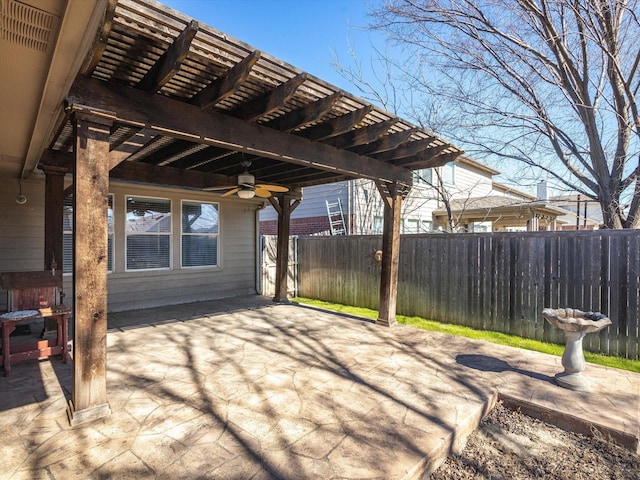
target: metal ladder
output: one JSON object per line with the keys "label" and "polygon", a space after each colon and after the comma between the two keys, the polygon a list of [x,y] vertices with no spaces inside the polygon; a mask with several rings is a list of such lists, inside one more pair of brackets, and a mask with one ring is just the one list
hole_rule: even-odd
{"label": "metal ladder", "polygon": [[330,201],[325,199],[331,235],[346,235],[346,230],[344,217],[341,200],[338,198],[336,202],[328,202]]}

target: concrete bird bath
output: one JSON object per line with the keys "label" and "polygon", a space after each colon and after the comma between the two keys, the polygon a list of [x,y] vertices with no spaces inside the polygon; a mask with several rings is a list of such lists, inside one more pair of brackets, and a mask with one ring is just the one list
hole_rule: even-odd
{"label": "concrete bird bath", "polygon": [[589,380],[581,375],[586,365],[582,345],[582,340],[587,333],[598,332],[612,323],[610,319],[601,313],[593,312],[585,312],[575,309],[568,308],[552,309],[543,309],[542,315],[548,322],[564,331],[566,336],[566,346],[562,358],[562,363],[564,371],[555,375],[556,383],[565,388],[580,391],[590,391],[591,387]]}

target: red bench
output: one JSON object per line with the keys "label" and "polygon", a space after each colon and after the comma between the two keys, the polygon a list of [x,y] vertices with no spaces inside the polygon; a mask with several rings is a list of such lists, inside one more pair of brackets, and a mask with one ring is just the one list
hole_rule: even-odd
{"label": "red bench", "polygon": [[[60,295],[62,288],[62,272],[40,271],[32,272],[10,272],[0,273],[0,284],[7,292],[7,300],[8,312],[0,315],[0,321],[2,328],[2,350],[0,356],[0,362],[4,366],[5,376],[9,376],[11,372],[11,364],[17,362],[30,359],[48,357],[54,355],[62,355],[63,360],[66,364],[69,359],[68,342],[68,317],[70,312],[69,308],[61,304]],[[11,346],[10,341],[10,334],[16,329],[16,324],[41,317],[55,321],[56,327],[56,340],[42,340],[30,343]]]}

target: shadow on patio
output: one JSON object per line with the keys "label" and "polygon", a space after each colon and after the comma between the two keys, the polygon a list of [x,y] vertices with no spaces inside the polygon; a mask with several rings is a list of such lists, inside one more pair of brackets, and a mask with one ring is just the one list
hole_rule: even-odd
{"label": "shadow on patio", "polygon": [[[0,466],[0,476],[74,478],[140,477],[145,478],[415,478],[438,463],[451,449],[459,447],[495,401],[499,389],[517,385],[522,390],[558,391],[547,379],[556,367],[552,356],[548,365],[532,365],[532,357],[521,351],[403,327],[387,329],[350,318],[293,305],[274,304],[263,297],[252,296],[168,308],[110,314],[108,341],[108,395],[113,415],[82,427],[69,428],[65,414],[65,385],[51,391],[44,405],[40,400],[11,409],[1,407],[0,431],[9,460]],[[15,376],[37,369],[72,370],[55,359],[51,362],[28,362],[16,365]],[[473,353],[481,359],[491,357],[511,367],[502,369],[473,367]],[[548,370],[529,376],[518,373],[538,367]],[[9,388],[7,381],[0,381],[1,399]],[[72,378],[64,372],[57,375],[62,384]],[[630,393],[625,400],[637,404],[637,395]]]}

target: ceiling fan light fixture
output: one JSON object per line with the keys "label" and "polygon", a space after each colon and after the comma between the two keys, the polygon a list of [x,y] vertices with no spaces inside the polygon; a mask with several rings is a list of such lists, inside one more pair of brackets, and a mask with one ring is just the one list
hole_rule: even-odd
{"label": "ceiling fan light fixture", "polygon": [[240,189],[237,193],[238,197],[245,199],[250,199],[254,197],[255,196],[255,192],[253,189],[243,188],[244,189]]}

